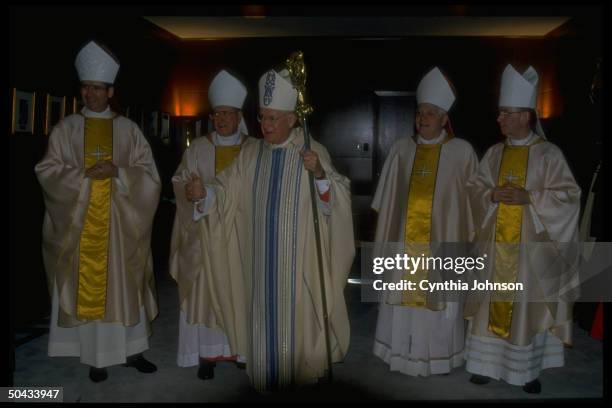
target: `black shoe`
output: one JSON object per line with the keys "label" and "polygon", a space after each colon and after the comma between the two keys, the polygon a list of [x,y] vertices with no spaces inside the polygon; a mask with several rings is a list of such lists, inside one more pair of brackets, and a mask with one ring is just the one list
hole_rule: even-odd
{"label": "black shoe", "polygon": [[139,372],[144,373],[152,373],[158,370],[155,365],[144,358],[141,353],[133,356],[128,356],[126,364],[125,362],[124,367],[132,367],[136,368]]}
{"label": "black shoe", "polygon": [[488,377],[474,374],[470,379],[470,383],[471,382],[478,385],[482,385],[486,384],[490,382],[490,378]]}
{"label": "black shoe", "polygon": [[236,361],[235,364],[237,368],[242,369],[246,369],[246,363],[244,362],[240,362]]}
{"label": "black shoe", "polygon": [[108,377],[107,369],[105,368],[100,368],[90,367],[89,373],[89,377],[92,381],[96,383],[101,382],[107,379]]}
{"label": "black shoe", "polygon": [[523,390],[528,393],[533,394],[539,394],[541,391],[541,384],[538,379],[536,379],[532,381],[527,383],[523,386]]}
{"label": "black shoe", "polygon": [[199,369],[197,375],[200,379],[205,380],[214,378],[214,369],[217,363],[209,361],[200,359]]}
{"label": "black shoe", "polygon": [[324,370],[324,374],[322,377],[318,377],[317,382],[318,385],[327,385],[333,383],[328,375],[328,370],[326,369]]}

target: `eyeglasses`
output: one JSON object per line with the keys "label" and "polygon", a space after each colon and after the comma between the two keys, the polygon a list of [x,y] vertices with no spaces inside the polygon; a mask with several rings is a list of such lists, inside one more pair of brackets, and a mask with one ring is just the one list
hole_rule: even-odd
{"label": "eyeglasses", "polygon": [[287,115],[288,114],[282,114],[275,116],[264,116],[258,113],[257,118],[258,122],[262,123],[266,123],[267,122],[275,126],[277,122],[283,117]]}
{"label": "eyeglasses", "polygon": [[239,111],[237,110],[232,110],[228,111],[217,111],[210,114],[210,117],[214,119],[223,118],[225,118],[237,113]]}
{"label": "eyeglasses", "polygon": [[497,116],[500,117],[504,118],[512,114],[524,112],[528,111],[526,110],[518,110],[514,111],[506,110],[500,110],[499,112],[498,110]]}

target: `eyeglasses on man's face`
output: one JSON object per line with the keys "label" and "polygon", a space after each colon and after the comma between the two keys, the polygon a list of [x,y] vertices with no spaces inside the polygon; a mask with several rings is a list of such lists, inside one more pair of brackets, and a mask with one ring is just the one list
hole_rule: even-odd
{"label": "eyeglasses on man's face", "polygon": [[518,113],[524,112],[528,111],[524,109],[519,110],[501,109],[497,112],[497,116],[503,118],[508,117],[513,114]]}
{"label": "eyeglasses on man's face", "polygon": [[270,115],[266,115],[258,114],[257,119],[259,123],[269,123],[273,125],[276,125],[281,118],[287,115],[287,114]]}
{"label": "eyeglasses on man's face", "polygon": [[239,111],[237,110],[225,110],[221,111],[216,111],[211,114],[210,117],[214,119],[225,118],[230,117],[237,113]]}

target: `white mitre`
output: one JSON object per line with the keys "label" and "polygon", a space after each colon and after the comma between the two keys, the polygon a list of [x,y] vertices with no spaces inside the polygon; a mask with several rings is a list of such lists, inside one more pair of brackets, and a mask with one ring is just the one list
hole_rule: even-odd
{"label": "white mitre", "polygon": [[426,103],[432,104],[448,112],[456,99],[453,91],[450,85],[440,70],[436,67],[435,67],[425,75],[418,85],[416,98],[417,100],[417,104]]}
{"label": "white mitre", "polygon": [[285,111],[294,111],[297,103],[297,91],[290,82],[288,73],[285,69],[278,73],[272,69],[263,74],[259,81],[259,107]]}
{"label": "white mitre", "polygon": [[223,69],[214,77],[209,87],[208,94],[209,101],[212,108],[219,106],[227,106],[234,107],[241,110],[247,95],[247,88],[236,78]]}
{"label": "white mitre", "polygon": [[[210,104],[213,109],[219,106],[227,106],[236,108],[242,110],[243,105],[247,95],[247,89],[244,84],[225,70],[221,70],[213,79],[209,87],[208,96]],[[239,131],[244,134],[248,134],[248,129],[245,124],[244,117],[242,117],[239,126]]]}
{"label": "white mitre", "polygon": [[538,75],[534,68],[529,66],[525,72],[521,75],[512,65],[508,64],[502,74],[501,86],[499,104],[500,107],[512,107],[533,109],[536,113],[536,133],[546,140],[545,135],[540,123],[536,108],[537,100],[537,90],[539,79]]}
{"label": "white mitre", "polygon": [[76,57],[75,64],[79,77],[80,81],[92,81],[101,82],[109,84],[113,84],[120,66],[115,59],[94,41],[89,41],[79,52]]}

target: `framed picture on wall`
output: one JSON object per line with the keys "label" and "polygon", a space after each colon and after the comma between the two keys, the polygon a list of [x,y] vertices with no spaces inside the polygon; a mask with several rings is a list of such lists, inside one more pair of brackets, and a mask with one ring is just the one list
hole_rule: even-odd
{"label": "framed picture on wall", "polygon": [[55,125],[65,116],[66,110],[66,97],[58,97],[47,94],[46,99],[46,105],[45,120],[44,124],[45,128],[45,135],[48,135],[52,130]]}
{"label": "framed picture on wall", "polygon": [[157,111],[153,111],[149,113],[149,118],[147,131],[150,137],[159,137],[159,112]]}
{"label": "framed picture on wall", "polygon": [[81,111],[81,110],[84,106],[84,104],[81,97],[73,97],[72,100],[71,108],[70,110],[73,114]]}
{"label": "framed picture on wall", "polygon": [[161,116],[161,139],[164,144],[168,145],[170,142],[170,116],[169,114],[164,112]]}
{"label": "framed picture on wall", "polygon": [[35,92],[22,91],[15,88],[13,90],[12,117],[12,133],[22,132],[34,134],[34,124],[35,102],[36,101]]}

